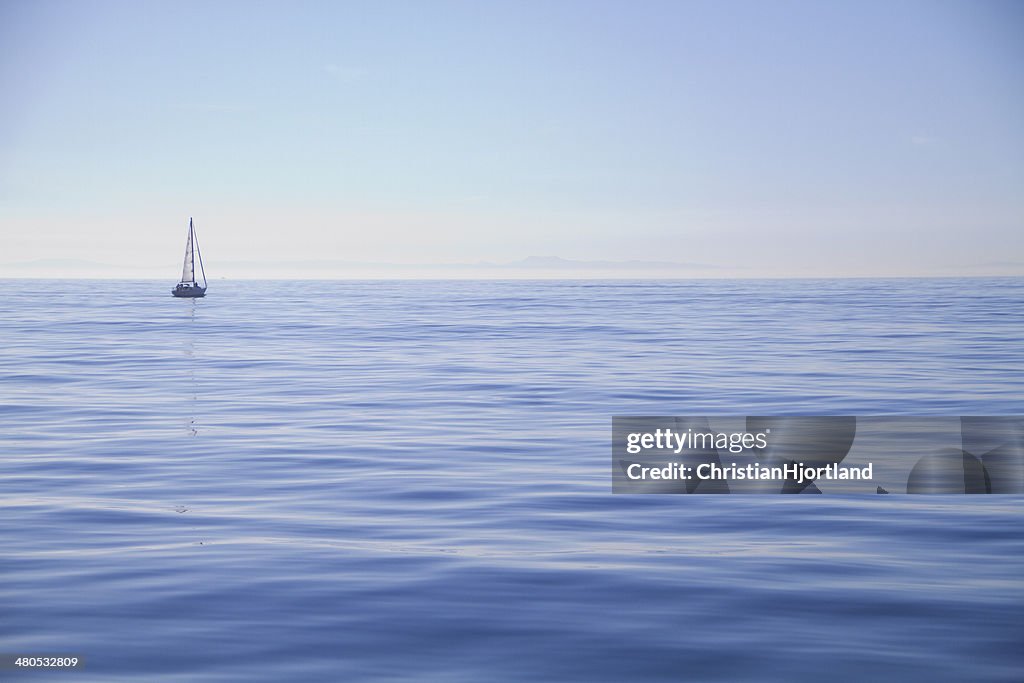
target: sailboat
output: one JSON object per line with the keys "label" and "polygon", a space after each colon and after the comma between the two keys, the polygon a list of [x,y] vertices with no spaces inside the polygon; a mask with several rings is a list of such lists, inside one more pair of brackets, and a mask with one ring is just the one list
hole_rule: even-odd
{"label": "sailboat", "polygon": [[[189,229],[185,252],[182,276],[181,280],[171,292],[176,297],[196,298],[205,296],[207,285],[198,243],[196,239],[192,218],[190,217]],[[202,279],[201,286],[196,278],[196,262],[198,262],[199,272]]]}

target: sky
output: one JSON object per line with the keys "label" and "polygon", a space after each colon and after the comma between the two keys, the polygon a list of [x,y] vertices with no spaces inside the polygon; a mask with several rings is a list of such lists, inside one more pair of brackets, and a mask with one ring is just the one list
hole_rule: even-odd
{"label": "sky", "polygon": [[812,277],[1024,274],[1024,3],[999,1],[860,2],[512,1],[477,2],[124,2],[0,0],[0,276],[177,276],[190,215],[195,217],[208,276],[512,275],[568,270],[692,277]]}

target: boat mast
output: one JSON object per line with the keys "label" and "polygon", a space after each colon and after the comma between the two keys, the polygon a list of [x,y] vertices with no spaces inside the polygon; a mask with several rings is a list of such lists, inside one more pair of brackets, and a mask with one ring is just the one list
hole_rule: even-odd
{"label": "boat mast", "polygon": [[192,270],[191,277],[193,286],[196,284],[195,277],[194,268],[195,262],[194,260],[195,248],[194,244],[195,240],[193,224],[193,220],[190,216],[190,228],[189,243],[191,251],[191,260]]}

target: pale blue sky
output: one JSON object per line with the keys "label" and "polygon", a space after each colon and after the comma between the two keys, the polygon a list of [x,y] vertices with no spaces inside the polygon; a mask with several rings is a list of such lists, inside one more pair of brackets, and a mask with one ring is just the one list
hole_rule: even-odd
{"label": "pale blue sky", "polygon": [[1016,2],[213,2],[35,2],[0,0],[0,262],[58,258],[144,265],[173,278],[189,215],[195,214],[208,263],[240,261],[327,259],[407,263],[502,262],[541,254],[588,260],[640,259],[714,265],[698,275],[1024,274],[1024,3]]}

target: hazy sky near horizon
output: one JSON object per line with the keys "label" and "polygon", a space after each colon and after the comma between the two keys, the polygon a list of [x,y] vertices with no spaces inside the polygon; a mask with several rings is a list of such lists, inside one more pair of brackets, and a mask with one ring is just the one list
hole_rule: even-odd
{"label": "hazy sky near horizon", "polygon": [[1024,2],[773,2],[120,2],[0,0],[0,263],[62,258],[140,264],[176,273],[189,216],[196,216],[209,271],[217,261],[338,260],[410,263],[501,262],[542,254],[585,260],[632,259],[706,264],[727,275],[1024,274]]}

